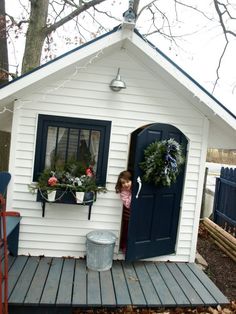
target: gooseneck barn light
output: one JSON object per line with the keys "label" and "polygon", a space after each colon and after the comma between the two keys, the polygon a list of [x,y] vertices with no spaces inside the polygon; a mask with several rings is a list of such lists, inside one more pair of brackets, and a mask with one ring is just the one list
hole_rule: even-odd
{"label": "gooseneck barn light", "polygon": [[126,87],[126,86],[125,82],[121,80],[120,72],[120,68],[118,68],[118,70],[116,78],[111,81],[110,86],[111,89],[116,92],[120,91],[121,89],[125,89]]}

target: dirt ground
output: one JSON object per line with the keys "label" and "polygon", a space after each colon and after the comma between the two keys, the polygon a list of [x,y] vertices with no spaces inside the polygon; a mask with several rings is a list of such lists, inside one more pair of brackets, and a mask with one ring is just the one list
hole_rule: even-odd
{"label": "dirt ground", "polygon": [[216,246],[214,242],[202,225],[200,225],[199,232],[197,247],[198,251],[207,262],[208,266],[205,271],[210,278],[222,292],[229,300],[236,300],[236,263]]}

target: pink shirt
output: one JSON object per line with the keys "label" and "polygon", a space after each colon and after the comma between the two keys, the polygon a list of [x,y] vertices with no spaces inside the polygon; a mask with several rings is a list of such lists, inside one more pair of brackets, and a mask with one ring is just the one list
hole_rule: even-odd
{"label": "pink shirt", "polygon": [[124,206],[128,208],[130,208],[131,200],[131,190],[123,189],[120,194],[120,197],[123,202]]}

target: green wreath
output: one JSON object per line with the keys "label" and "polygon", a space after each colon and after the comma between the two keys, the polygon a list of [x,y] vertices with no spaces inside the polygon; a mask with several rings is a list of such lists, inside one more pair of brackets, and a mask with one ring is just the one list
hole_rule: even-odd
{"label": "green wreath", "polygon": [[169,186],[175,182],[180,171],[180,167],[184,162],[185,159],[180,144],[172,138],[168,139],[169,140],[156,141],[150,144],[144,151],[144,160],[139,165],[144,172],[143,177],[143,181],[147,183],[152,183],[158,186]]}

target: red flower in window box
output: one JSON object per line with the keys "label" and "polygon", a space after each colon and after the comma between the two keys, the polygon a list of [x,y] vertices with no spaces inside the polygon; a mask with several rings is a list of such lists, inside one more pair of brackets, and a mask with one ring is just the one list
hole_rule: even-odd
{"label": "red flower in window box", "polygon": [[93,177],[94,175],[92,167],[90,167],[86,169],[86,175],[89,177]]}
{"label": "red flower in window box", "polygon": [[48,181],[48,185],[50,186],[54,186],[58,183],[58,179],[54,176],[53,176],[49,178]]}

